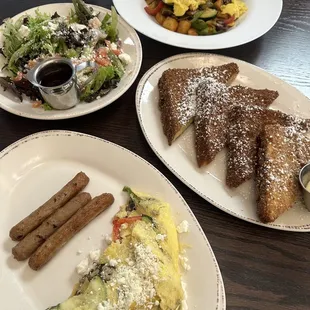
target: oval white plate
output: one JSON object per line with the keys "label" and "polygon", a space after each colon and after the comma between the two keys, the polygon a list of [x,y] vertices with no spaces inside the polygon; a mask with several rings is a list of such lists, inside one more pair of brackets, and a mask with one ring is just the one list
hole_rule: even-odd
{"label": "oval white plate", "polygon": [[[184,280],[187,284],[188,300],[189,309],[205,310],[208,304],[208,310],[226,310],[224,287],[220,271],[214,254],[198,222],[183,198],[168,180],[153,166],[135,154],[117,145],[95,137],[75,132],[61,131],[48,131],[32,135],[18,141],[7,148],[0,153],[0,195],[1,199],[0,220],[0,289],[3,293],[1,304],[10,305],[9,309],[44,309],[61,301],[68,297],[76,280],[75,267],[87,254],[90,250],[104,247],[103,234],[111,234],[111,221],[113,216],[125,201],[126,197],[122,192],[123,185],[127,185],[139,190],[156,196],[170,203],[176,223],[186,219],[189,223],[190,233],[180,235],[180,242],[191,245],[187,253],[192,269],[184,275]],[[8,232],[13,225],[45,201],[77,173],[82,170],[90,177],[90,182],[86,189],[93,196],[105,192],[111,192],[115,198],[114,204],[79,233],[39,272],[32,271],[25,262],[17,262],[12,258],[11,249],[15,243],[9,239]],[[82,255],[77,255],[78,250],[82,251]]]}
{"label": "oval white plate", "polygon": [[[131,56],[132,62],[127,66],[125,74],[116,88],[112,90],[105,96],[90,103],[81,103],[72,109],[57,111],[58,110],[47,111],[37,108],[32,108],[31,103],[27,97],[22,103],[12,95],[8,91],[4,92],[2,87],[0,87],[0,107],[9,112],[24,117],[36,119],[53,120],[73,118],[91,113],[105,107],[115,101],[126,92],[135,80],[140,70],[142,59],[142,49],[140,40],[135,30],[130,27],[120,16],[119,19],[119,36],[123,42],[123,51]],[[55,3],[36,7],[21,13],[14,17],[14,20],[25,14],[34,14],[35,10],[39,9],[40,11],[52,14],[57,11],[61,15],[67,16],[74,5],[67,3]],[[95,11],[105,14],[107,12],[111,11],[99,6],[92,5]],[[3,36],[0,31],[0,46],[3,46]],[[6,75],[5,72],[0,75]],[[0,61],[3,62],[3,57]]]}
{"label": "oval white plate", "polygon": [[256,88],[266,88],[277,90],[281,96],[271,106],[287,113],[310,118],[310,100],[293,87],[274,76],[255,66],[239,60],[223,56],[195,53],[178,55],[167,59],[155,65],[143,76],[137,88],[136,99],[137,113],[142,130],[150,146],[163,163],[184,183],[203,198],[222,210],[234,216],[253,223],[277,229],[292,231],[310,231],[310,213],[302,206],[296,206],[284,214],[273,223],[264,225],[259,221],[257,216],[253,181],[246,182],[235,190],[228,189],[225,184],[226,165],[225,160],[225,151],[221,152],[213,162],[205,168],[198,169],[196,161],[194,146],[193,127],[189,128],[171,147],[168,146],[166,138],[163,133],[158,106],[158,81],[164,71],[170,68],[191,68],[215,65],[221,65],[225,63],[234,62],[238,64],[240,72],[234,83]]}
{"label": "oval white plate", "polygon": [[157,41],[171,45],[185,48],[205,50],[229,48],[247,43],[256,39],[263,35],[271,29],[277,21],[282,11],[282,0],[244,0],[248,8],[248,12],[237,22],[236,26],[225,33],[211,36],[191,36],[181,34],[167,30],[158,24],[154,18],[146,13],[144,9],[146,5],[145,0],[113,0],[115,6],[121,16],[135,29],[145,35]]}

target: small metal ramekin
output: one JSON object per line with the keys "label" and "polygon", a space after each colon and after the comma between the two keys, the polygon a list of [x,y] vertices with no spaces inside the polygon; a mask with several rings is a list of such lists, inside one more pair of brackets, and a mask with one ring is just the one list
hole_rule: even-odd
{"label": "small metal ramekin", "polygon": [[305,204],[309,211],[310,211],[310,191],[309,191],[306,189],[307,185],[310,181],[310,163],[308,163],[300,170],[299,177],[299,181],[302,188],[303,196]]}

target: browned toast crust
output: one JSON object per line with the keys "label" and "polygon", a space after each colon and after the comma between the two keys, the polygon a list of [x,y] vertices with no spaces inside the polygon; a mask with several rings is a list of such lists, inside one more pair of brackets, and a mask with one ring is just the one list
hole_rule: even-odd
{"label": "browned toast crust", "polygon": [[159,93],[159,108],[161,112],[161,120],[164,132],[170,145],[178,138],[193,121],[196,105],[196,88],[205,78],[212,77],[222,83],[229,83],[234,80],[239,71],[238,67],[234,62],[216,67],[208,67],[197,69],[169,69],[164,72],[158,83]]}
{"label": "browned toast crust", "polygon": [[298,191],[298,176],[299,164],[296,156],[294,139],[288,133],[288,129],[277,125],[266,126],[260,135],[258,155],[258,164],[256,178],[256,183],[258,196],[257,207],[257,212],[259,217],[262,222],[266,223],[275,221],[281,214],[291,208],[297,197]]}
{"label": "browned toast crust", "polygon": [[244,182],[254,177],[257,160],[257,139],[264,126],[267,125],[279,124],[283,126],[295,126],[296,129],[301,131],[309,129],[310,124],[310,120],[308,120],[297,118],[279,111],[267,109],[255,106],[241,106],[240,105],[232,108],[229,114],[229,128],[227,142],[228,149],[227,160],[227,167],[226,184],[230,187],[238,187]]}
{"label": "browned toast crust", "polygon": [[199,167],[209,164],[215,157],[226,145],[229,126],[229,113],[233,106],[237,105],[246,106],[251,106],[256,105],[264,108],[269,106],[278,96],[278,92],[266,89],[262,90],[258,90],[241,86],[226,87],[224,84],[207,82],[200,84],[197,90],[197,104],[195,120],[195,141],[197,162]]}

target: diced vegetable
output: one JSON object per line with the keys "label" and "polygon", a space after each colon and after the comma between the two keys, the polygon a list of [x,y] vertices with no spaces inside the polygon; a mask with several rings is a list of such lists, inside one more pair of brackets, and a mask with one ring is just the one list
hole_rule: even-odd
{"label": "diced vegetable", "polygon": [[214,4],[214,5],[217,10],[221,10],[221,6],[223,5],[223,0],[217,0]]}
{"label": "diced vegetable", "polygon": [[116,11],[114,7],[112,7],[111,10],[111,17],[107,14],[102,22],[101,28],[105,31],[107,35],[107,39],[108,39],[113,42],[115,42],[117,38],[118,34],[118,28],[117,30],[118,20],[118,16]]}
{"label": "diced vegetable", "polygon": [[89,20],[92,18],[93,18],[92,11],[85,3],[83,0],[72,0],[75,10],[76,15],[78,18],[79,23],[86,25],[87,25]]}
{"label": "diced vegetable", "polygon": [[164,17],[160,12],[158,12],[155,17],[157,21],[160,25],[162,25],[166,18],[165,19],[165,15]]}
{"label": "diced vegetable", "polygon": [[199,19],[194,22],[192,22],[192,27],[197,30],[200,31],[206,28],[207,26],[206,22],[200,19]]}
{"label": "diced vegetable", "polygon": [[198,34],[196,30],[197,29],[191,28],[188,30],[188,35],[197,36],[198,36]]}
{"label": "diced vegetable", "polygon": [[147,6],[146,5],[145,10],[149,15],[156,16],[157,13],[160,12],[161,9],[163,8],[164,4],[162,1],[159,1],[158,5],[154,8],[149,7],[151,6]]}
{"label": "diced vegetable", "polygon": [[205,19],[209,19],[213,18],[217,15],[217,11],[216,9],[212,9],[208,8],[204,10],[200,16],[200,18]]}
{"label": "diced vegetable", "polygon": [[189,30],[191,27],[191,22],[187,20],[182,20],[181,22],[180,20],[177,30],[178,33],[187,34]]}
{"label": "diced vegetable", "polygon": [[226,25],[230,25],[230,24],[234,23],[235,19],[235,16],[233,16],[229,17],[229,18],[224,20],[224,24]]}
{"label": "diced vegetable", "polygon": [[112,237],[113,241],[119,240],[120,238],[120,229],[122,224],[129,224],[129,225],[141,220],[142,220],[142,216],[136,216],[132,217],[116,219],[113,222],[113,230]]}
{"label": "diced vegetable", "polygon": [[178,21],[175,19],[171,17],[167,17],[163,23],[163,25],[162,26],[167,29],[175,32],[177,30],[178,26]]}

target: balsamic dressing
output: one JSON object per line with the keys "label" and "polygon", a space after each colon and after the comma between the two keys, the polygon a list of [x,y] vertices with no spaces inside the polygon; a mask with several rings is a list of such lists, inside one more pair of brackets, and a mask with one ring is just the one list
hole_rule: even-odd
{"label": "balsamic dressing", "polygon": [[72,68],[67,64],[65,63],[56,63],[47,65],[41,69],[39,73],[37,78],[40,85],[44,87],[56,87],[61,85],[65,83],[70,80],[73,74]]}

